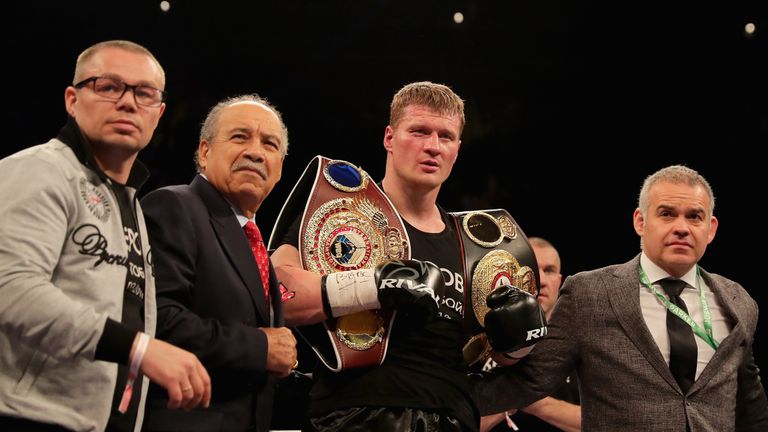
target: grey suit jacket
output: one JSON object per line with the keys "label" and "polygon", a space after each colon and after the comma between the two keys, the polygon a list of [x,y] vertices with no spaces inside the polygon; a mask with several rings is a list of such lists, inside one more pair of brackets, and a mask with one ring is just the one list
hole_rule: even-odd
{"label": "grey suit jacket", "polygon": [[567,279],[550,321],[548,334],[525,360],[512,367],[503,369],[496,375],[477,384],[478,404],[483,415],[527,405],[551,393],[575,367],[581,380],[582,427],[583,431],[686,431],[686,420],[692,432],[709,431],[768,431],[768,404],[752,354],[752,342],[758,318],[757,304],[740,285],[720,276],[702,271],[702,276],[714,292],[733,324],[731,334],[723,340],[709,363],[687,393],[683,394],[672,375],[644,320],[639,303],[638,256],[630,262],[578,274]]}

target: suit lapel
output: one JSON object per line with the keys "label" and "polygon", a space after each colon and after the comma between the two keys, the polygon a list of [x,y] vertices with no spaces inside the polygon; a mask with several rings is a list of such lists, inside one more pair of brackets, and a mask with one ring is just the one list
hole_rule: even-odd
{"label": "suit lapel", "polygon": [[640,284],[638,273],[639,254],[635,259],[617,268],[613,275],[614,279],[612,291],[608,295],[611,306],[618,320],[628,337],[643,355],[651,366],[674,388],[679,388],[670,370],[649,330],[642,314],[638,292]]}
{"label": "suit lapel", "polygon": [[264,322],[269,323],[269,315],[260,274],[247,239],[234,214],[229,204],[219,192],[206,180],[199,176],[193,180],[191,186],[201,197],[208,207],[211,224],[221,246],[235,270],[239,275],[247,289],[256,307]]}
{"label": "suit lapel", "polygon": [[[703,386],[717,373],[721,370],[725,363],[731,359],[733,352],[745,339],[745,332],[737,310],[737,306],[733,292],[728,286],[716,284],[709,274],[702,270],[701,273],[702,277],[710,288],[719,302],[734,324],[729,335],[725,339],[721,341],[713,356],[691,388],[689,393],[693,393]],[[711,303],[713,299],[707,299]]]}

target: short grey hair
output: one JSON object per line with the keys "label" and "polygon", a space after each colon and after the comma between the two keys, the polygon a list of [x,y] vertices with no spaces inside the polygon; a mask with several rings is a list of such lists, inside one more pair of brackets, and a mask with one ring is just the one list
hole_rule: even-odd
{"label": "short grey hair", "polygon": [[84,50],[78,57],[76,62],[73,83],[74,84],[87,78],[84,74],[83,70],[91,59],[100,51],[106,48],[117,48],[126,51],[146,55],[156,64],[160,71],[161,85],[161,91],[165,86],[165,72],[162,66],[153,54],[146,48],[136,43],[125,40],[110,40],[95,44]]}
{"label": "short grey hair", "polygon": [[[223,110],[228,107],[238,103],[247,102],[257,103],[264,106],[273,112],[277,117],[280,123],[282,135],[282,152],[283,156],[287,156],[289,143],[288,140],[288,131],[281,114],[279,110],[266,99],[254,93],[252,94],[246,94],[227,98],[217,103],[214,107],[210,109],[201,127],[199,140],[206,141],[212,146],[218,127],[218,121]],[[194,160],[198,173],[202,171],[199,163],[199,150],[195,152]]]}
{"label": "short grey hair", "polygon": [[709,183],[703,176],[693,169],[680,165],[672,165],[659,170],[649,176],[645,179],[639,194],[638,201],[638,207],[645,219],[649,203],[649,194],[650,190],[656,183],[663,182],[674,183],[679,184],[683,183],[692,186],[701,186],[707,193],[710,199],[709,217],[714,214],[715,198],[713,191]]}

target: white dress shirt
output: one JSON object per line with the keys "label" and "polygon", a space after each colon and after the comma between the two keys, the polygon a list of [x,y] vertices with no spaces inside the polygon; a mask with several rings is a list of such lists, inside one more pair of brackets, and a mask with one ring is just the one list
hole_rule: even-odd
{"label": "white dress shirt", "polygon": [[[669,364],[670,356],[670,344],[666,326],[667,308],[647,287],[640,283],[639,289],[641,310],[645,321],[665,361]],[[705,293],[706,300],[711,312],[713,336],[716,341],[720,342],[729,335],[733,325],[716,297],[703,278],[699,278],[698,285]],[[703,329],[703,314],[700,296],[697,286],[696,266],[695,266],[680,279],[687,283],[680,296],[687,306],[689,316]],[[658,282],[663,279],[671,277],[668,273],[650,260],[643,251],[640,259],[641,265],[649,280],[660,293],[667,295]],[[695,335],[695,339],[698,350],[696,375],[697,379],[716,351],[707,342]]]}

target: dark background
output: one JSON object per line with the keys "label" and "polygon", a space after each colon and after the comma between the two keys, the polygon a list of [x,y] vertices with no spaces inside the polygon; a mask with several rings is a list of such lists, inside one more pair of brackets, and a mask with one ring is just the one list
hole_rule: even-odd
{"label": "dark background", "polygon": [[[208,109],[223,97],[256,91],[280,108],[290,132],[291,147],[284,165],[283,178],[256,216],[267,232],[288,193],[312,155],[320,154],[361,164],[376,180],[383,175],[385,153],[381,144],[392,94],[408,81],[427,80],[448,84],[466,100],[467,121],[460,158],[439,199],[448,210],[504,207],[510,211],[527,234],[549,238],[562,253],[564,275],[629,260],[640,250],[631,220],[642,178],[662,167],[679,162],[700,171],[715,188],[720,229],[701,265],[742,283],[763,309],[755,345],[758,363],[768,367],[768,358],[764,353],[768,304],[764,276],[766,233],[762,210],[766,183],[764,160],[758,156],[768,142],[768,16],[756,1],[681,2],[512,0],[503,2],[443,0],[172,1],[169,13],[161,12],[158,1],[78,1],[17,3],[11,15],[5,55],[4,111],[14,118],[10,137],[0,149],[0,157],[52,138],[65,121],[63,94],[72,79],[76,55],[93,43],[108,39],[130,39],[147,47],[157,56],[167,72],[168,107],[151,144],[140,156],[154,174],[145,192],[164,185],[190,182],[194,172],[192,161],[200,125]],[[747,22],[755,23],[758,31],[750,37],[743,30]],[[455,11],[465,14],[462,25],[452,21]]]}

